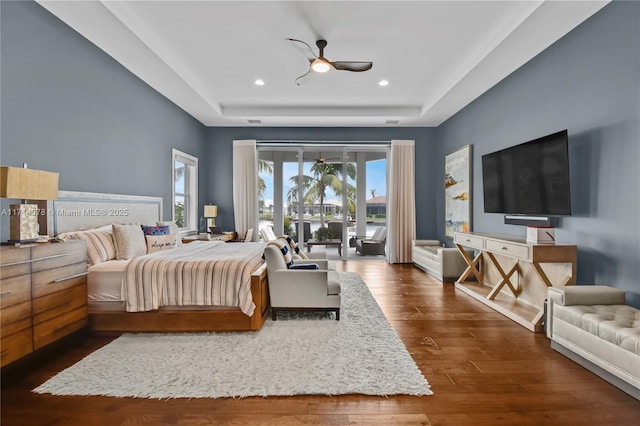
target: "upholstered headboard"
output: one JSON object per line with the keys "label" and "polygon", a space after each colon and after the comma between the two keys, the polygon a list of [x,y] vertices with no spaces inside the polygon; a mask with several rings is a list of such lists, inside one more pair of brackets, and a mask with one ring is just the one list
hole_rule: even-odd
{"label": "upholstered headboard", "polygon": [[57,200],[48,202],[49,215],[47,224],[48,234],[52,236],[67,232],[89,229],[115,223],[130,223],[153,224],[157,221],[162,220],[163,205],[162,197],[138,196],[128,195],[69,191],[59,191]]}

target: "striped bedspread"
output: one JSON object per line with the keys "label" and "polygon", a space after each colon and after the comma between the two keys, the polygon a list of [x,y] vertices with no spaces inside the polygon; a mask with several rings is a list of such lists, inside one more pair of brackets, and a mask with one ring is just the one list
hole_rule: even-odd
{"label": "striped bedspread", "polygon": [[261,263],[265,245],[261,243],[232,243],[196,241],[169,250],[165,250],[132,259],[127,267],[122,282],[122,293],[124,297],[127,311],[136,312],[155,310],[162,306],[225,306],[238,307],[246,315],[251,316],[255,308],[251,292],[251,275]]}

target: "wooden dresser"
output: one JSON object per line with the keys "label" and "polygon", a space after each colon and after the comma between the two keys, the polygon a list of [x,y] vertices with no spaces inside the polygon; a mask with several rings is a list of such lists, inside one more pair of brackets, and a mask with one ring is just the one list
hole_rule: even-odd
{"label": "wooden dresser", "polygon": [[4,366],[86,326],[88,322],[86,277],[87,273],[87,264],[86,243],[82,241],[70,241],[62,243],[35,244],[17,246],[1,246],[0,251],[0,343],[1,355],[0,366]]}

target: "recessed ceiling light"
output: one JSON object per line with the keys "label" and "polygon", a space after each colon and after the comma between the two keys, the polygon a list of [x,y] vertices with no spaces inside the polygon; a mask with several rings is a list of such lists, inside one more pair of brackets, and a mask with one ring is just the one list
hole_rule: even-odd
{"label": "recessed ceiling light", "polygon": [[383,87],[388,86],[389,84],[388,80],[386,80],[382,79],[384,80],[380,80],[378,84]]}
{"label": "recessed ceiling light", "polygon": [[264,80],[260,79],[256,79],[254,82],[254,84],[258,86],[262,86],[266,84],[265,83]]}

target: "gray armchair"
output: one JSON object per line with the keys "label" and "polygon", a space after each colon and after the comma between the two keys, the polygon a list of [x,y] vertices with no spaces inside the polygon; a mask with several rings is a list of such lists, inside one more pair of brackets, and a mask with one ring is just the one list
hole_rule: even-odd
{"label": "gray armchair", "polygon": [[355,243],[356,245],[356,252],[362,255],[385,255],[386,237],[386,227],[378,227],[370,239],[365,239],[357,238]]}
{"label": "gray armchair", "polygon": [[[339,320],[340,306],[340,291],[339,276],[337,272],[324,269],[290,269],[280,248],[270,243],[265,249],[265,255],[269,285],[269,291],[272,316],[272,320],[277,320],[277,312],[282,311],[335,311],[337,320]],[[304,262],[296,260],[295,265],[306,263],[315,263],[319,261],[310,259]]]}

